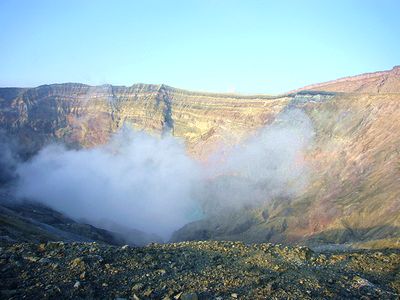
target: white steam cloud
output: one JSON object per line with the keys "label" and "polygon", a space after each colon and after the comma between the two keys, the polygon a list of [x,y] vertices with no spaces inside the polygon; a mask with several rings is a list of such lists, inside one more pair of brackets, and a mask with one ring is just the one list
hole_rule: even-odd
{"label": "white steam cloud", "polygon": [[183,143],[171,137],[156,138],[141,132],[134,132],[129,129],[124,129],[114,136],[109,144],[98,148],[78,150],[66,150],[63,146],[55,145],[44,148],[30,161],[19,166],[17,172],[20,178],[17,196],[36,200],[77,219],[84,219],[93,224],[117,224],[156,234],[166,238],[176,229],[188,222],[193,220],[196,213],[196,205],[191,195],[191,188],[195,181],[199,180],[198,168],[195,162],[186,155]]}
{"label": "white steam cloud", "polygon": [[279,115],[272,124],[263,128],[247,140],[231,149],[224,150],[222,155],[216,155],[213,159],[214,163],[210,164],[214,166],[209,171],[210,180],[206,181],[199,194],[202,199],[204,210],[209,214],[218,213],[227,209],[231,209],[254,206],[277,197],[283,197],[290,198],[301,192],[306,185],[308,169],[303,157],[314,136],[314,131],[311,120],[303,111],[297,109],[287,111]]}
{"label": "white steam cloud", "polygon": [[307,182],[307,169],[302,156],[312,140],[314,133],[311,122],[305,113],[299,110],[292,110],[283,113],[270,125],[264,128],[245,142],[214,158],[213,163],[202,166],[186,154],[183,142],[170,136],[154,137],[142,132],[136,132],[125,128],[113,137],[109,144],[97,148],[77,150],[69,150],[59,145],[54,145],[44,148],[30,161],[20,164],[16,170],[19,177],[18,197],[39,201],[76,219],[83,219],[90,223],[107,229],[114,224],[141,230],[148,233],[155,233],[167,239],[173,231],[202,216],[216,214],[227,209],[236,209],[246,206],[258,205],[275,197],[291,197],[302,190]]}

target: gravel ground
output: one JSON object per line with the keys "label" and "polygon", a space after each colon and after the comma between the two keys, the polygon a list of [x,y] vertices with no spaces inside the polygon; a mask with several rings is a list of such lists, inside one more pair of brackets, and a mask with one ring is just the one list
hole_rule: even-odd
{"label": "gravel ground", "polygon": [[206,241],[204,242],[187,242],[168,244],[151,244],[145,247],[112,246],[95,243],[74,243],[52,242],[40,244],[26,243],[4,245],[0,246],[1,299],[63,299],[67,298],[80,299],[180,299],[184,300],[197,299],[338,299],[399,299],[400,289],[400,250],[337,252],[316,253],[305,247],[288,247],[270,244],[256,244],[248,245],[238,242],[226,242]]}

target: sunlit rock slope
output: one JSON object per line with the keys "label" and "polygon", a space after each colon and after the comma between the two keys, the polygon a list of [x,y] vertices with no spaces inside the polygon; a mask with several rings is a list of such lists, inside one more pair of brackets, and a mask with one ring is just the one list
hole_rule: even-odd
{"label": "sunlit rock slope", "polygon": [[190,155],[203,161],[222,145],[235,143],[273,121],[278,113],[288,108],[302,109],[311,118],[316,134],[315,140],[305,155],[310,171],[308,185],[304,193],[294,199],[267,199],[263,207],[232,212],[223,217],[206,219],[186,226],[174,234],[173,240],[214,239],[228,239],[250,241],[266,241],[320,245],[349,243],[354,246],[377,247],[385,246],[400,247],[400,122],[400,83],[399,67],[392,70],[341,79],[308,87],[295,92],[279,96],[248,96],[191,92],[160,85],[149,85],[139,84],[127,87],[105,85],[96,87],[72,83],[48,85],[33,88],[0,88],[0,127],[17,139],[22,146],[22,154],[27,158],[45,144],[55,141],[62,141],[72,147],[92,147],[107,142],[111,134],[126,125],[155,134],[170,133],[185,140]]}

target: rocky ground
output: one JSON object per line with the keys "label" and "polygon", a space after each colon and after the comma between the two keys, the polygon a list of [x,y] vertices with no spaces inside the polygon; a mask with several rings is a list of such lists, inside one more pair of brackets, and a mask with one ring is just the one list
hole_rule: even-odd
{"label": "rocky ground", "polygon": [[76,242],[97,242],[115,245],[122,245],[126,244],[138,246],[143,246],[153,242],[160,242],[161,238],[153,234],[148,234],[141,231],[121,226],[114,225],[115,231],[109,231],[81,222],[74,220],[67,216],[49,207],[39,203],[25,200],[23,201],[16,199],[12,184],[4,185],[0,184],[0,245],[3,243],[35,243],[53,241]]}
{"label": "rocky ground", "polygon": [[151,244],[145,247],[112,246],[95,243],[66,243],[62,242],[3,244],[0,249],[1,299],[91,298],[112,299],[120,298],[131,299],[245,299],[322,299],[332,298],[341,299],[399,299],[400,291],[400,250],[395,250],[316,253],[305,247],[288,247],[270,244],[256,244],[248,245],[238,242],[187,242],[168,244]]}

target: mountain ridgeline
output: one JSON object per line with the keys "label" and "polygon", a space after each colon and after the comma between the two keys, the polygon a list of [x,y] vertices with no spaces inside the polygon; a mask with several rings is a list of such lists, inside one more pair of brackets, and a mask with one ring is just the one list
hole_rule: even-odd
{"label": "mountain ridgeline", "polygon": [[24,159],[28,159],[46,145],[56,142],[61,142],[72,148],[90,148],[107,143],[112,135],[126,125],[156,135],[170,134],[183,139],[190,156],[201,162],[205,162],[223,145],[234,145],[255,133],[259,129],[272,123],[280,113],[290,109],[301,110],[311,121],[316,135],[304,154],[309,172],[307,185],[302,193],[292,198],[279,197],[268,199],[256,207],[247,207],[216,217],[210,216],[186,225],[173,234],[172,241],[213,239],[218,240],[240,240],[246,242],[276,242],[322,246],[330,244],[341,244],[357,247],[400,247],[400,151],[400,68],[396,67],[389,71],[366,74],[311,86],[278,96],[221,94],[184,91],[164,85],[135,84],[129,87],[105,85],[95,86],[73,83],[45,85],[34,88],[0,88],[0,126],[4,133],[14,138],[20,155]]}

